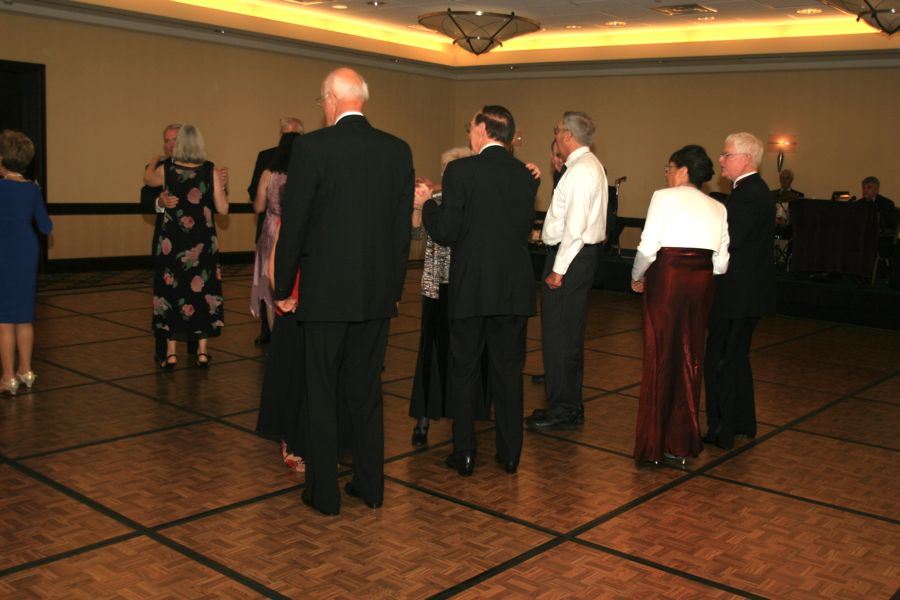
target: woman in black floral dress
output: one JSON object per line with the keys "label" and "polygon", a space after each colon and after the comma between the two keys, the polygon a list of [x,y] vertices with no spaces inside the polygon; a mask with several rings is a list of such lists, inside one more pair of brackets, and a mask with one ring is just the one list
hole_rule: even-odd
{"label": "woman in black floral dress", "polygon": [[165,187],[158,204],[165,208],[162,227],[154,246],[155,267],[152,329],[155,336],[167,339],[166,356],[160,367],[171,370],[177,364],[176,341],[190,337],[199,339],[196,366],[205,368],[209,366],[208,338],[220,335],[223,324],[223,301],[214,212],[228,214],[228,201],[225,186],[228,171],[218,169],[208,160],[202,135],[196,127],[186,124],[179,131],[171,160],[161,162],[154,160],[148,165],[144,184]]}

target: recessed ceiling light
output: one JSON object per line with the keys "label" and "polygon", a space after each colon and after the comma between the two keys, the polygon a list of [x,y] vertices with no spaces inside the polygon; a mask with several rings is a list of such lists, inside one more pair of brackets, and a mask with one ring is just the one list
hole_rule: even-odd
{"label": "recessed ceiling light", "polygon": [[696,18],[698,21],[707,22],[716,20],[714,16],[704,16]]}
{"label": "recessed ceiling light", "polygon": [[333,9],[340,10],[344,10],[348,9],[348,6],[343,4],[335,4],[331,5]]}
{"label": "recessed ceiling light", "polygon": [[580,29],[583,27],[580,25],[566,25],[565,28],[568,29],[574,30],[575,29]]}
{"label": "recessed ceiling light", "polygon": [[822,9],[816,8],[803,8],[797,10],[795,14],[802,15],[814,15],[822,13]]}
{"label": "recessed ceiling light", "polygon": [[614,21],[609,21],[604,23],[605,26],[612,27],[623,27],[627,25],[627,22],[623,21],[613,20]]}
{"label": "recessed ceiling light", "polygon": [[384,6],[387,3],[381,0],[370,0],[366,3],[376,8]]}

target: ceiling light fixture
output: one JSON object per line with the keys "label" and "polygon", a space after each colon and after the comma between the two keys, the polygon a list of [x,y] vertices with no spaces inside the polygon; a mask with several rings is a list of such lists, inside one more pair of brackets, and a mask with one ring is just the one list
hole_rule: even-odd
{"label": "ceiling light fixture", "polygon": [[627,25],[627,22],[623,21],[613,20],[614,21],[609,21],[604,23],[605,26],[610,27],[623,27]]}
{"label": "ceiling light fixture", "polygon": [[900,29],[900,0],[819,0],[820,3],[850,15],[857,16],[857,21],[862,20],[867,24],[891,36]]}
{"label": "ceiling light fixture", "polygon": [[455,44],[477,56],[502,45],[503,42],[518,36],[538,31],[542,27],[536,21],[510,13],[506,14],[477,11],[456,11],[449,9],[445,12],[437,12],[420,15],[418,19],[420,24],[434,31],[444,34],[453,39]]}
{"label": "ceiling light fixture", "polygon": [[796,9],[796,14],[805,16],[821,14],[823,9],[815,8],[802,8],[797,10]]}

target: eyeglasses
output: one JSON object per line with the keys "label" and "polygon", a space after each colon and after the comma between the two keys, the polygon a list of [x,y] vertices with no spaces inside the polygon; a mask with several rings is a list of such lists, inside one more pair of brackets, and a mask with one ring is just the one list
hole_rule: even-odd
{"label": "eyeglasses", "polygon": [[569,129],[568,128],[564,128],[554,127],[553,130],[554,135],[558,135],[560,132],[565,131],[569,131]]}
{"label": "eyeglasses", "polygon": [[332,92],[326,92],[326,93],[316,98],[315,102],[317,106],[322,107],[324,103],[327,98],[332,96]]}
{"label": "eyeglasses", "polygon": [[733,156],[744,155],[749,155],[749,153],[739,152],[735,153],[721,152],[718,156],[723,159],[727,159]]}

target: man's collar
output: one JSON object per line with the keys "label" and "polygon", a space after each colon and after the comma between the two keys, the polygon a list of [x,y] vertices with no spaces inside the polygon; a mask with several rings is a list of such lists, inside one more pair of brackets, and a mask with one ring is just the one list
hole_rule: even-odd
{"label": "man's collar", "polygon": [[566,160],[565,165],[567,167],[571,166],[571,163],[581,156],[589,152],[590,151],[589,147],[585,146],[580,146],[574,150],[570,153]]}
{"label": "man's collar", "polygon": [[343,118],[347,116],[354,116],[352,115],[360,116],[364,116],[362,112],[356,111],[345,111],[339,115],[335,121],[335,125],[336,124]]}
{"label": "man's collar", "polygon": [[745,178],[755,174],[759,171],[754,170],[743,174],[739,176],[733,180],[733,187],[737,186],[738,182]]}
{"label": "man's collar", "polygon": [[479,152],[479,154],[483,153],[487,148],[492,147],[499,147],[505,150],[506,146],[499,142],[495,141],[490,141],[484,145]]}

